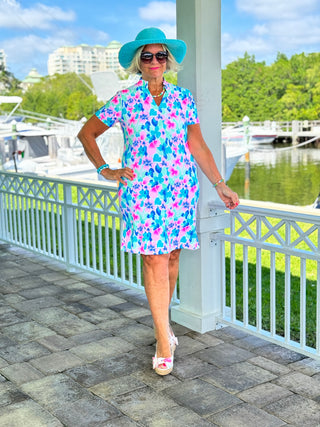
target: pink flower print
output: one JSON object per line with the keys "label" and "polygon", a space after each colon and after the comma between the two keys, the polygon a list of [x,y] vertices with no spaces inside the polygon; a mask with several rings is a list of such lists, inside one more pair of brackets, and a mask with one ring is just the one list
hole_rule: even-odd
{"label": "pink flower print", "polygon": [[174,163],[176,166],[181,166],[181,162],[180,159],[176,159]]}
{"label": "pink flower print", "polygon": [[195,185],[194,184],[191,188],[191,192],[193,193],[197,191],[197,186]]}
{"label": "pink flower print", "polygon": [[133,116],[131,116],[129,120],[130,125],[131,124],[135,124],[137,121],[135,117]]}
{"label": "pink flower print", "polygon": [[139,215],[138,215],[134,213],[133,213],[132,217],[133,215],[133,220],[136,221],[140,220],[139,219]]}
{"label": "pink flower print", "polygon": [[175,112],[176,111],[172,111],[169,116],[170,116],[171,119],[177,118],[177,116]]}
{"label": "pink flower print", "polygon": [[132,128],[128,127],[127,129],[128,135],[132,135],[134,132],[134,130]]}
{"label": "pink flower print", "polygon": [[138,169],[139,165],[139,161],[137,160],[132,164],[132,168],[133,170]]}
{"label": "pink flower print", "polygon": [[158,193],[160,191],[161,187],[160,185],[155,185],[157,186],[152,187],[151,191],[155,193]]}
{"label": "pink flower print", "polygon": [[145,131],[141,131],[140,134],[140,138],[141,140],[145,140],[146,136],[146,132]]}
{"label": "pink flower print", "polygon": [[154,230],[154,234],[158,236],[161,232],[161,227],[159,227]]}
{"label": "pink flower print", "polygon": [[126,237],[129,238],[130,238],[132,232],[131,229],[128,229],[126,232]]}
{"label": "pink flower print", "polygon": [[175,127],[175,123],[169,120],[167,120],[165,124],[168,128],[169,129],[173,129]]}
{"label": "pink flower print", "polygon": [[179,202],[177,201],[175,202],[174,202],[172,206],[174,210],[175,209],[178,209],[179,205]]}
{"label": "pink flower print", "polygon": [[170,172],[172,176],[177,176],[178,174],[178,170],[174,169],[175,168],[170,168]]}
{"label": "pink flower print", "polygon": [[173,217],[174,215],[175,214],[171,211],[167,211],[169,212],[167,214],[169,218]]}

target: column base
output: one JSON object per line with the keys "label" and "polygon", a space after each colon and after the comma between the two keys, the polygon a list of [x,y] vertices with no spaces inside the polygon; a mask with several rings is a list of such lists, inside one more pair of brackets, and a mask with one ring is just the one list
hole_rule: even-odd
{"label": "column base", "polygon": [[183,310],[179,305],[171,307],[171,319],[175,322],[188,328],[194,331],[201,333],[205,333],[209,331],[215,330],[217,325],[217,313],[212,313],[205,315],[201,316],[191,312]]}

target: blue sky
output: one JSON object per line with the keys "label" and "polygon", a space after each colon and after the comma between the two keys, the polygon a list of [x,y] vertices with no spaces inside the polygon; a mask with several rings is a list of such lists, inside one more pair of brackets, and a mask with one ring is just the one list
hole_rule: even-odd
{"label": "blue sky", "polygon": [[[62,1],[58,0],[0,0],[0,47],[6,51],[8,69],[22,80],[34,66],[43,75],[47,75],[47,55],[62,45],[76,45],[81,43],[106,45],[114,39],[124,43],[133,39],[142,28],[150,26],[157,26],[164,30],[167,36],[174,39],[176,32],[175,0],[165,1],[135,0],[96,0],[92,2],[77,0]],[[222,6],[222,62],[223,66],[240,57],[246,52],[254,54],[257,60],[263,60],[269,63],[274,61],[278,52],[284,53],[290,56],[295,53],[320,51],[320,0],[221,0]]]}

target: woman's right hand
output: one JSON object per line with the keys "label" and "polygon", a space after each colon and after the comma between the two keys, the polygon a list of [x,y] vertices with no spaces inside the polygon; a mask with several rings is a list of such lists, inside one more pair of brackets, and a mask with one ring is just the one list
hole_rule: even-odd
{"label": "woman's right hand", "polygon": [[131,168],[125,167],[126,168],[116,169],[115,170],[109,169],[103,169],[101,173],[102,176],[108,180],[114,180],[120,182],[126,186],[127,184],[128,183],[124,180],[128,178],[131,182],[133,180],[135,176],[134,172]]}

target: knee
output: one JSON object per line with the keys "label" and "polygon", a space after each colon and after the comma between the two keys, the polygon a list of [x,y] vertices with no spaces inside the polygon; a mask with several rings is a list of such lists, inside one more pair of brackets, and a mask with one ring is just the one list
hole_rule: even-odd
{"label": "knee", "polygon": [[173,251],[170,254],[170,256],[169,261],[172,262],[177,262],[179,259],[180,254],[181,250],[182,249],[177,249]]}
{"label": "knee", "polygon": [[169,260],[170,256],[170,254],[163,254],[159,255],[141,255],[143,260],[143,264],[148,267],[151,267],[162,264],[163,263],[167,264]]}

